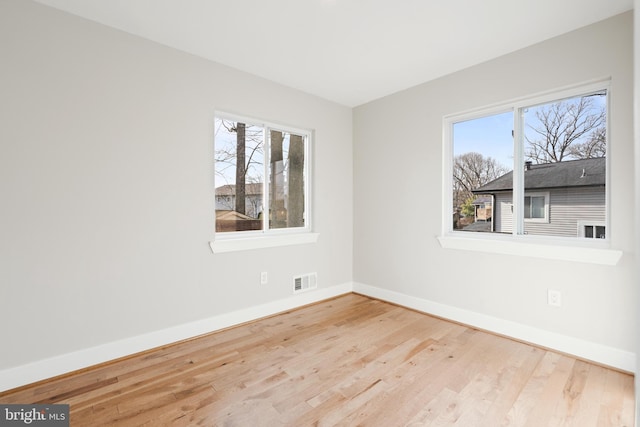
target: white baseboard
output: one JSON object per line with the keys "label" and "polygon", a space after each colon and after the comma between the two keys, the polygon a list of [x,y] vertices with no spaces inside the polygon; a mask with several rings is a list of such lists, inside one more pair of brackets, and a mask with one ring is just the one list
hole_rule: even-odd
{"label": "white baseboard", "polygon": [[403,306],[526,342],[555,350],[631,373],[636,373],[636,357],[634,353],[571,337],[443,304],[356,282],[348,283],[299,294],[280,300],[145,334],[58,356],[0,371],[0,392],[140,352],[272,315],[337,296],[354,292]]}
{"label": "white baseboard", "polygon": [[154,348],[258,319],[327,299],[352,292],[352,283],[349,283],[302,293],[283,299],[264,304],[161,330],[65,354],[0,371],[0,392],[35,382]]}
{"label": "white baseboard", "polygon": [[506,320],[463,309],[456,307],[442,304],[396,292],[355,282],[352,291],[368,296],[417,310],[426,313],[461,323],[477,328],[568,354],[627,372],[636,373],[636,357],[635,353],[571,337]]}

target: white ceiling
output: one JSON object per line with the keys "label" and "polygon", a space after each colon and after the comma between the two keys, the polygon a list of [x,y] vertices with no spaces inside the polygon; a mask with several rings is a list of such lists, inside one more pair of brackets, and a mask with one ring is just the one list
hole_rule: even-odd
{"label": "white ceiling", "polygon": [[349,106],[355,106],[459,70],[632,9],[634,0],[264,0],[35,0],[42,3],[101,23],[265,78]]}

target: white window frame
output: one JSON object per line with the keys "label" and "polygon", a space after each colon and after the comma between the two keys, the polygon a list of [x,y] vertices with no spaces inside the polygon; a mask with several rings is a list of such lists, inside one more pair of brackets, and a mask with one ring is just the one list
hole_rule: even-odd
{"label": "white window frame", "polygon": [[[611,226],[609,222],[611,206],[610,199],[610,183],[611,133],[609,128],[610,120],[608,116],[607,123],[606,192],[606,239],[580,239],[573,237],[537,236],[524,234],[524,216],[520,212],[524,207],[524,141],[524,108],[605,90],[607,91],[607,115],[610,116],[612,98],[610,79],[601,79],[581,84],[570,86],[529,97],[517,99],[479,109],[443,116],[443,150],[442,233],[437,237],[442,248],[533,257],[610,265],[615,265],[621,259],[622,251],[611,248]],[[512,111],[514,118],[513,200],[522,202],[513,204],[514,225],[512,234],[494,233],[470,233],[453,229],[453,222],[451,217],[453,210],[452,192],[453,184],[453,127],[455,123]],[[546,217],[549,218],[548,199],[546,204]]]}
{"label": "white window frame", "polygon": [[[313,243],[317,241],[319,234],[313,232],[312,223],[312,157],[313,131],[239,115],[216,111],[213,120],[222,119],[250,124],[263,127],[264,143],[263,196],[262,203],[263,211],[268,211],[269,199],[268,183],[269,179],[270,131],[274,130],[302,136],[305,140],[304,151],[304,226],[276,229],[269,229],[269,215],[263,215],[263,224],[261,230],[234,231],[228,232],[216,232],[214,224],[214,239],[209,242],[212,253],[219,253],[284,246]],[[214,171],[213,187],[215,200],[215,173]],[[213,168],[215,172],[215,160],[214,158]],[[213,143],[215,153],[215,137]],[[215,224],[215,210],[213,216]]]}

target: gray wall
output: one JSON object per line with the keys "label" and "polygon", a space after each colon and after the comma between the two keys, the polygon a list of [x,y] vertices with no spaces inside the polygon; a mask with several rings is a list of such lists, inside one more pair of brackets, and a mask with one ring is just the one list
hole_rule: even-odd
{"label": "gray wall", "polygon": [[[638,297],[637,285],[634,281],[634,188],[630,181],[634,173],[632,108],[633,68],[633,13],[627,13],[355,108],[354,113],[354,237],[354,282],[491,317],[634,353],[639,332],[636,314]],[[445,116],[604,77],[612,77],[610,134],[611,236],[613,247],[625,252],[616,267],[516,256],[443,249],[436,238],[442,231],[442,121]],[[562,291],[563,307],[556,308],[547,305],[547,287]],[[390,211],[380,195],[393,194],[395,210]]]}
{"label": "gray wall", "polygon": [[[0,370],[292,296],[292,275],[317,271],[320,289],[352,281],[352,110],[347,108],[26,0],[0,1],[0,195],[0,320],[3,338]],[[320,236],[317,244],[212,255],[208,244],[214,233],[213,116],[216,109],[314,130],[315,134],[314,171],[314,220]],[[269,271],[269,285],[260,285],[260,271]]]}

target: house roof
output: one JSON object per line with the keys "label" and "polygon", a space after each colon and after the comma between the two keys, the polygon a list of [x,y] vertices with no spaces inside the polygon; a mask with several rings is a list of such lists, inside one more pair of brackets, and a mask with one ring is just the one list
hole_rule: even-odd
{"label": "house roof", "polygon": [[[531,165],[529,170],[525,170],[525,190],[575,187],[596,186],[605,186],[605,178],[606,158],[602,158],[596,158],[566,161],[554,163],[538,164]],[[513,190],[513,173],[512,171],[472,191],[477,194]]]}
{"label": "house roof", "polygon": [[[245,189],[245,195],[262,195],[263,184],[261,183],[247,183]],[[216,196],[230,195],[235,195],[235,190],[236,186],[233,184],[228,184],[216,188],[215,193]]]}
{"label": "house roof", "polygon": [[216,210],[216,220],[252,220],[255,219],[251,217],[233,210]]}
{"label": "house roof", "polygon": [[491,204],[492,200],[491,196],[480,196],[476,198],[475,198],[473,202],[471,203],[474,205],[478,205]]}

